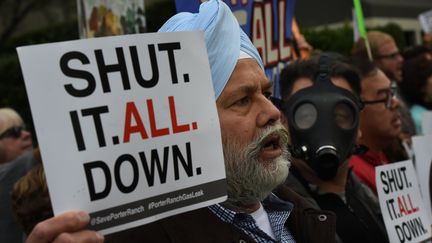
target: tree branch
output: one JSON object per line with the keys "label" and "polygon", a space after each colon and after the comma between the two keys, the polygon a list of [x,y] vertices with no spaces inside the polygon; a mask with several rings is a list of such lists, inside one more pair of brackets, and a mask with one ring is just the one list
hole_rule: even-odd
{"label": "tree branch", "polygon": [[13,33],[16,29],[17,25],[18,26],[31,10],[33,10],[39,4],[43,4],[49,1],[50,0],[31,0],[27,5],[23,6],[22,7],[23,4],[21,0],[15,0],[14,2],[11,19],[4,29],[0,34],[0,48],[3,46],[6,41]]}

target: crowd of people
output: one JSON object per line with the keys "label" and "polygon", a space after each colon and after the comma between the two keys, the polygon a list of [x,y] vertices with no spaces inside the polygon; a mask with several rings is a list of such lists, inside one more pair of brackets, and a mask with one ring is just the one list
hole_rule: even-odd
{"label": "crowd of people", "polygon": [[308,47],[308,58],[292,61],[281,71],[279,80],[280,98],[273,94],[273,85],[265,75],[263,63],[256,48],[242,30],[228,6],[219,0],[211,0],[202,4],[198,13],[183,13],[174,16],[161,27],[160,32],[169,32],[199,30],[204,32],[208,53],[210,68],[220,72],[211,72],[221,131],[226,174],[228,198],[225,202],[162,219],[155,222],[104,236],[87,228],[91,218],[87,212],[75,211],[53,216],[49,195],[38,149],[33,149],[31,137],[19,115],[10,108],[0,109],[0,216],[0,242],[203,242],[389,242],[379,203],[375,178],[375,167],[412,158],[411,137],[422,133],[421,122],[422,113],[432,110],[432,50],[426,46],[416,46],[400,51],[393,38],[385,33],[374,31],[368,33],[372,58],[367,53],[365,42],[361,39],[354,46],[351,57],[331,52],[314,52]]}

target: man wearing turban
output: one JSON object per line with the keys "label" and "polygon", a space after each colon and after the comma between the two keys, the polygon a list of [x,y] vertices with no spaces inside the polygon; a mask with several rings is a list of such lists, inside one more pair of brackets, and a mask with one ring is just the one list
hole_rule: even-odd
{"label": "man wearing turban", "polygon": [[[272,85],[265,75],[262,61],[257,51],[245,33],[241,30],[237,21],[228,6],[220,0],[211,0],[202,4],[198,13],[180,13],[172,17],[161,27],[160,32],[190,31],[203,31],[205,39],[221,129],[227,178],[228,198],[226,202],[195,210],[163,219],[156,222],[106,236],[106,242],[257,242],[335,242],[335,217],[332,213],[316,211],[300,197],[286,187],[277,187],[284,182],[287,176],[290,162],[286,146],[288,139],[287,132],[280,123],[280,112],[269,99],[272,94]],[[69,212],[47,220],[37,225],[26,242],[60,242],[71,239],[81,242],[103,242],[103,237],[95,232],[81,229],[89,223],[89,214],[82,212]]]}

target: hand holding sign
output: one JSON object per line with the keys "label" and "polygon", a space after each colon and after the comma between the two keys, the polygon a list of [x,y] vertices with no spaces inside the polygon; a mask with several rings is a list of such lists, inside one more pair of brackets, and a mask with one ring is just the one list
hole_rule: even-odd
{"label": "hand holding sign", "polygon": [[53,218],[46,220],[38,224],[27,238],[26,243],[45,243],[54,242],[58,243],[67,242],[74,242],[78,243],[83,242],[93,242],[95,243],[100,242],[104,242],[104,237],[96,232],[87,230],[83,230],[85,226],[87,226],[90,221],[90,216],[86,213],[81,211],[79,212],[75,211],[62,214]]}
{"label": "hand holding sign", "polygon": [[[90,227],[103,233],[110,233],[156,220],[161,218],[224,201],[226,197],[225,173],[219,125],[203,33],[197,32],[182,33],[157,33],[99,38],[18,48],[18,51],[43,159],[55,215],[73,209],[80,209],[90,212]],[[44,62],[34,59],[44,55]]]}

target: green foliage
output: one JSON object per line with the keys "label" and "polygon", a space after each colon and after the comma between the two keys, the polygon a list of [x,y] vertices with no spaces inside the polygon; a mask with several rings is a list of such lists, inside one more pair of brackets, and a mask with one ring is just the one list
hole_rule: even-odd
{"label": "green foliage", "polygon": [[[32,123],[31,114],[21,70],[15,48],[21,46],[69,40],[78,38],[78,27],[75,20],[74,22],[63,23],[39,30],[27,33],[21,36],[12,39],[7,42],[0,51],[0,107],[10,107],[16,110],[23,118],[31,130],[33,126]],[[39,57],[42,62],[44,57]]]}
{"label": "green foliage", "polygon": [[16,105],[23,104],[22,95],[21,91],[24,87],[22,80],[21,70],[20,70],[17,56],[13,54],[8,54],[10,55],[5,55],[0,58],[0,71],[1,89],[0,102],[1,106],[12,106]]}
{"label": "green foliage", "polygon": [[78,27],[77,21],[72,21],[54,25],[41,29],[29,32],[17,37],[10,39],[0,51],[0,53],[15,53],[15,48],[21,46],[29,45],[46,43],[77,39],[79,38]]}
{"label": "green foliage", "polygon": [[[349,56],[353,45],[353,29],[347,21],[342,28],[333,29],[325,28],[320,30],[308,29],[304,30],[303,34],[308,42],[317,50],[324,51],[330,51],[337,52],[344,55]],[[392,35],[396,42],[398,46],[401,50],[405,48],[406,44],[403,31],[399,25],[391,23],[384,26],[373,28],[367,30],[378,30]]]}
{"label": "green foliage", "polygon": [[30,129],[32,127],[31,120],[30,110],[22,76],[17,55],[15,54],[7,54],[1,56],[0,61],[0,107],[10,107],[16,110],[23,118],[29,125]]}
{"label": "green foliage", "polygon": [[344,55],[349,55],[350,52],[353,45],[353,31],[351,27],[345,24],[342,28],[334,29],[325,28],[321,30],[306,29],[303,34],[308,42],[312,45],[314,49],[322,51],[332,51],[340,53]]}

